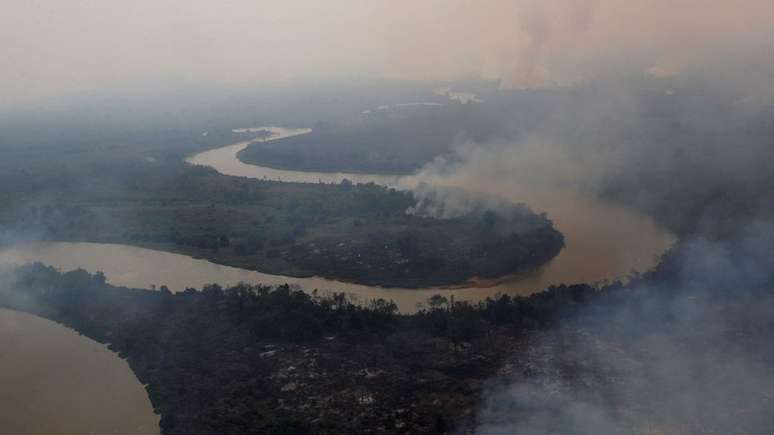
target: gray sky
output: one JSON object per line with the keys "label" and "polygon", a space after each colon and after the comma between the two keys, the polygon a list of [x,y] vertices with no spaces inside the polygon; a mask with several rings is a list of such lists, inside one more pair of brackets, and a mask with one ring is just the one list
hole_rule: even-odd
{"label": "gray sky", "polygon": [[29,100],[74,91],[100,89],[131,81],[163,78],[226,83],[247,83],[356,74],[394,76],[419,79],[448,79],[472,75],[501,79],[506,87],[532,87],[571,83],[619,71],[648,71],[657,75],[671,75],[693,68],[723,68],[734,55],[758,55],[766,64],[774,28],[774,1],[768,0],[487,0],[220,0],[0,0],[0,98],[6,102]]}

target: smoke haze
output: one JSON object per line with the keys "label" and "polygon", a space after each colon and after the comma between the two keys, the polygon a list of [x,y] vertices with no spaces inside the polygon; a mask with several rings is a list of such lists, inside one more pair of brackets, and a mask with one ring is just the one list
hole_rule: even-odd
{"label": "smoke haze", "polygon": [[[455,217],[474,210],[499,209],[507,200],[548,214],[560,230],[583,228],[582,237],[567,240],[584,251],[575,270],[592,270],[609,258],[655,252],[674,238],[661,225],[681,238],[669,261],[671,281],[652,280],[634,287],[614,303],[596,305],[567,322],[532,335],[489,384],[477,419],[479,435],[543,434],[769,433],[774,395],[774,350],[770,338],[774,316],[772,247],[774,243],[774,105],[774,0],[632,0],[427,0],[417,1],[187,0],[40,0],[0,0],[0,107],[39,103],[61,95],[141,88],[150,94],[172,82],[245,86],[378,76],[414,80],[447,81],[474,77],[494,80],[501,91],[476,106],[485,115],[504,111],[502,127],[487,144],[463,140],[451,152],[428,163],[408,181],[419,201],[409,212],[424,216]],[[629,235],[624,220],[633,218],[625,206],[646,212],[643,234]],[[280,96],[244,109],[244,123],[267,116],[261,106],[282,106]],[[592,213],[578,213],[588,195],[610,201]],[[211,109],[202,118],[228,117],[208,105],[208,95],[188,105]],[[294,119],[320,118],[328,107],[321,103],[309,114]],[[18,235],[0,228],[0,244],[16,241]],[[625,239],[627,252],[612,251]],[[57,146],[61,131],[49,130]],[[190,120],[197,135],[202,126]],[[353,108],[362,100],[349,97]]]}
{"label": "smoke haze", "polygon": [[420,79],[445,80],[470,76],[498,79],[507,88],[530,88],[563,85],[613,75],[632,73],[661,77],[690,73],[715,75],[746,87],[750,93],[770,92],[773,4],[767,0],[737,0],[718,3],[695,0],[616,1],[606,0],[541,2],[534,0],[373,1],[338,0],[325,2],[232,0],[225,2],[166,0],[108,1],[75,0],[64,3],[51,0],[36,2],[4,0],[0,40],[0,84],[0,99],[8,103],[52,96],[67,92],[98,91],[126,83],[159,79],[194,82],[253,83],[340,76],[373,75]]}

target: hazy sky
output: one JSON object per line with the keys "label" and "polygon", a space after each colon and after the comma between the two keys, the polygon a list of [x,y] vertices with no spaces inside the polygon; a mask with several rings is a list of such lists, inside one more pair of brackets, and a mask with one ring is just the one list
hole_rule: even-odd
{"label": "hazy sky", "polygon": [[422,79],[446,79],[472,75],[503,79],[504,86],[529,87],[569,83],[599,75],[627,71],[648,71],[661,76],[708,65],[722,66],[735,55],[757,55],[768,64],[770,40],[774,40],[774,0],[468,0],[218,0],[0,0],[0,98],[7,102],[43,97],[67,92],[103,88],[120,83],[157,78],[240,83],[342,75],[383,75]]}

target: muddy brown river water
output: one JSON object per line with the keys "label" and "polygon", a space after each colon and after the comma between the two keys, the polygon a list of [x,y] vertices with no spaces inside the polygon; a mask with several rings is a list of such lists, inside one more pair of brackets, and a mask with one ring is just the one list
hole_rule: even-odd
{"label": "muddy brown river water", "polygon": [[0,309],[0,433],[11,435],[159,435],[158,417],[154,414],[146,392],[126,363],[103,345],[86,338],[59,324],[27,314]]}

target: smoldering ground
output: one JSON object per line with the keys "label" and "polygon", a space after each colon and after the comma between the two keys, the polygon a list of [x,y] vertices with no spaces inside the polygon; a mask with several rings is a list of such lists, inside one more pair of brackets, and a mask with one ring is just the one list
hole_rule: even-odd
{"label": "smoldering ground", "polygon": [[697,239],[687,242],[666,261],[671,270],[659,277],[647,278],[623,293],[604,296],[577,318],[530,337],[523,353],[515,354],[502,371],[502,376],[492,380],[480,413],[479,434],[686,434],[769,433],[774,422],[770,412],[774,395],[774,347],[769,337],[774,324],[773,266],[769,251],[774,238],[774,225],[758,223],[748,231],[747,236],[732,244]]}

